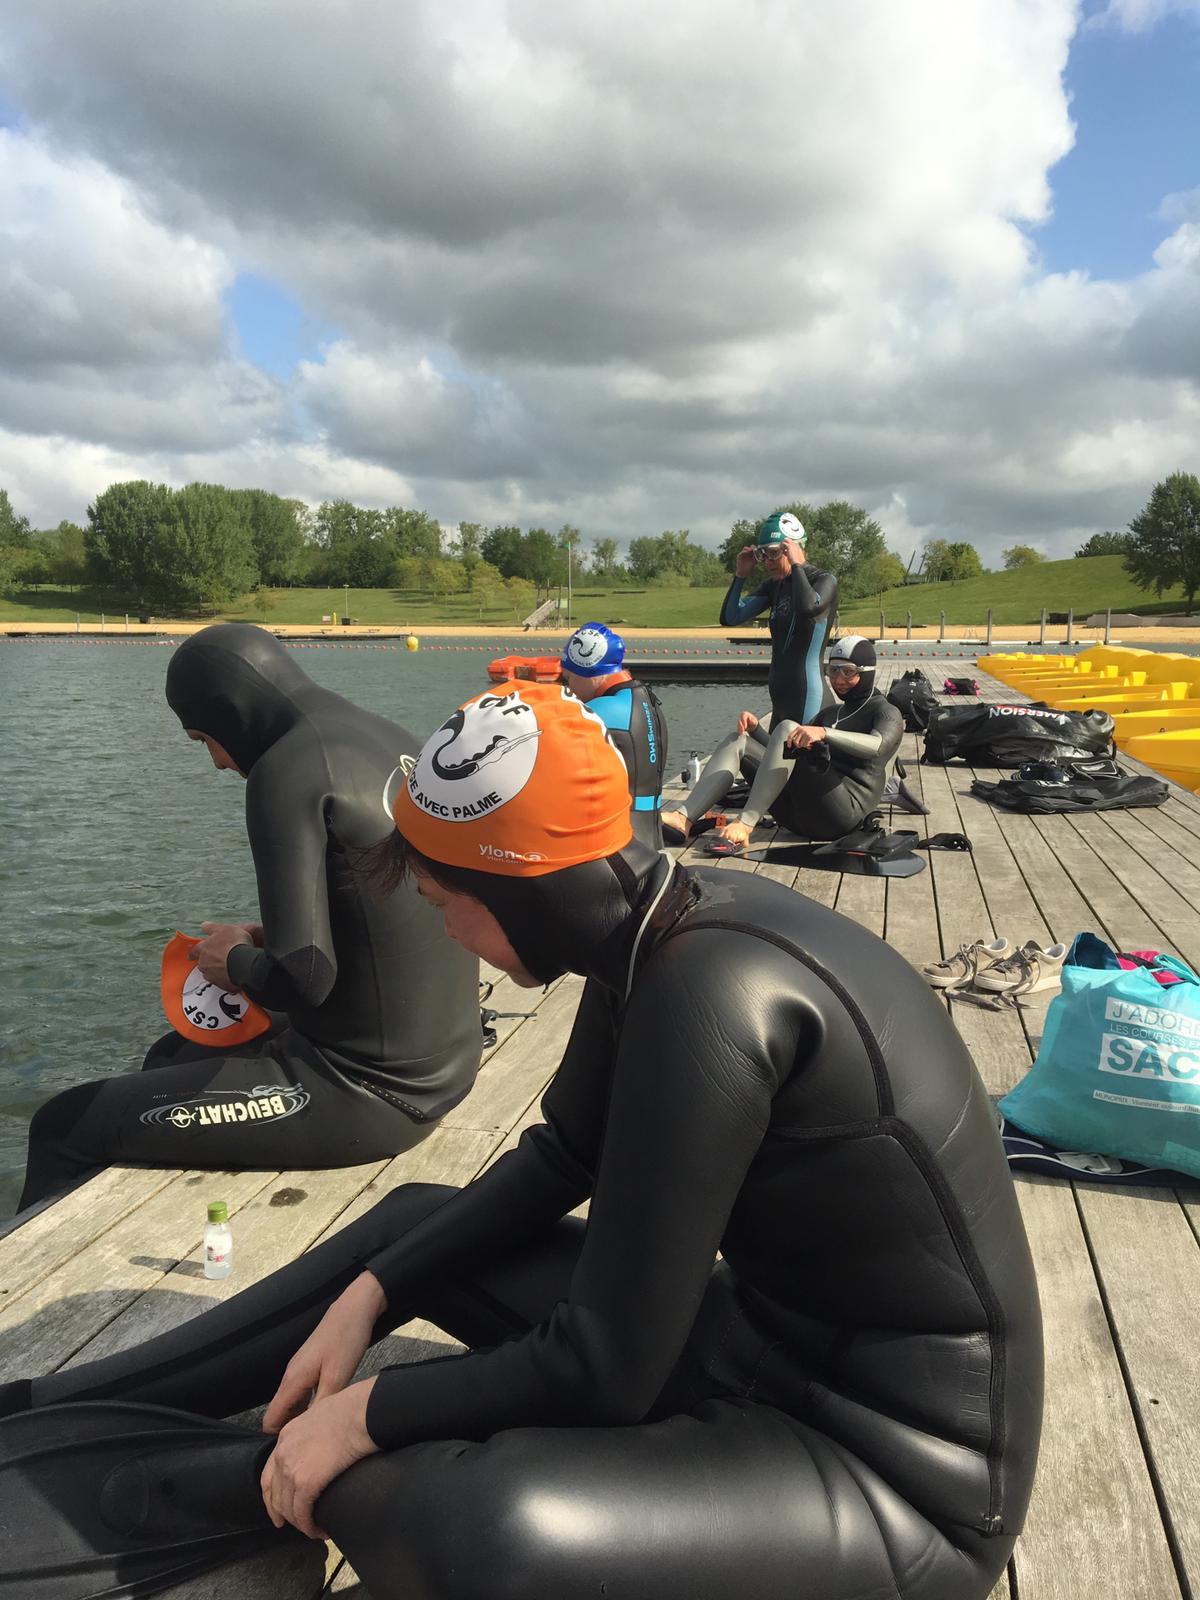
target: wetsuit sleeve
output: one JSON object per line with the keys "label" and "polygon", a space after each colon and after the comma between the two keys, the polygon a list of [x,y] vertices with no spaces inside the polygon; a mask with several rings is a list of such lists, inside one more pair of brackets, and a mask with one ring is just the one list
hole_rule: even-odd
{"label": "wetsuit sleeve", "polygon": [[838,591],[837,579],[832,573],[818,572],[810,579],[806,563],[792,566],[788,581],[791,587],[793,611],[795,615],[812,618],[831,613],[836,608]]}
{"label": "wetsuit sleeve", "polygon": [[632,696],[599,695],[587,704],[589,710],[599,717],[610,731],[625,732],[630,731],[631,723]]}
{"label": "wetsuit sleeve", "polygon": [[544,1121],[526,1130],[516,1146],[402,1238],[365,1264],[383,1287],[390,1308],[401,1309],[414,1288],[434,1277],[463,1272],[487,1263],[498,1250],[511,1249],[521,1238],[566,1216],[591,1193],[611,1067],[613,1028],[609,996],[596,984],[586,986],[562,1062],[541,1104]]}
{"label": "wetsuit sleeve", "polygon": [[328,905],[326,812],[331,792],[323,759],[314,751],[312,761],[297,762],[289,746],[287,771],[279,770],[284,741],[257,761],[249,777],[246,797],[247,829],[255,867],[264,947],[237,946],[229,953],[228,968],[233,983],[269,1009],[286,1011],[297,1005],[320,1006],[328,996],[338,975]]}
{"label": "wetsuit sleeve", "polygon": [[735,576],[723,601],[720,616],[720,624],[726,627],[739,626],[767,609],[770,604],[770,593],[766,590],[757,591],[743,597],[742,593],[744,582],[742,578]]}
{"label": "wetsuit sleeve", "polygon": [[[704,1295],[730,1212],[769,1121],[772,1099],[793,1063],[806,1016],[762,941],[737,932],[698,931],[679,936],[657,952],[628,1008],[616,1054],[600,1159],[586,1236],[568,1295],[544,1323],[523,1337],[445,1362],[392,1368],[380,1375],[368,1406],[367,1429],[383,1449],[436,1437],[482,1439],[513,1426],[620,1426],[643,1419],[677,1362]],[[723,1000],[731,982],[741,989],[736,1007]]]}
{"label": "wetsuit sleeve", "polygon": [[878,755],[883,742],[882,734],[877,731],[856,733],[843,730],[829,729],[826,734],[826,741],[832,749],[850,756],[865,760],[870,759]]}

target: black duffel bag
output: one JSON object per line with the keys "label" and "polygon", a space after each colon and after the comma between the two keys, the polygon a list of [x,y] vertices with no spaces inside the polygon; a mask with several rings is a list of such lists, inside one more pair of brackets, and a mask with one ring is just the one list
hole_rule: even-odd
{"label": "black duffel bag", "polygon": [[1101,758],[1085,762],[1032,762],[1021,768],[1016,776],[995,782],[974,779],[970,791],[995,805],[1017,812],[1044,814],[1160,806],[1166,802],[1169,792],[1165,780],[1124,772],[1115,761]]}
{"label": "black duffel bag", "polygon": [[960,706],[940,706],[931,713],[925,741],[923,761],[940,765],[958,757],[976,766],[1018,767],[1030,761],[1080,761],[1111,753],[1114,721],[1109,712],[1097,710],[1083,712],[1056,710],[1042,704],[1005,705],[980,703]]}
{"label": "black duffel bag", "polygon": [[930,715],[938,706],[937,697],[927,677],[919,670],[913,669],[906,672],[891,685],[886,699],[903,715],[906,732],[923,732],[928,728]]}

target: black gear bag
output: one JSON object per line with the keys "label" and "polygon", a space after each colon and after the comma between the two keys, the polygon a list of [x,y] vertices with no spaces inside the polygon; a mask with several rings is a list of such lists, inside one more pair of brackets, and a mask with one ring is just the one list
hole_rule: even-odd
{"label": "black gear bag", "polygon": [[927,677],[919,670],[913,669],[906,672],[891,685],[886,699],[903,715],[906,732],[924,732],[928,727],[931,713],[937,709],[938,703],[936,695]]}
{"label": "black gear bag", "polygon": [[1083,712],[1055,710],[1043,704],[1010,705],[980,703],[960,706],[940,706],[931,713],[925,741],[923,761],[942,765],[958,757],[975,766],[1018,767],[1030,761],[1084,761],[1111,753],[1114,722],[1109,712],[1097,710]]}

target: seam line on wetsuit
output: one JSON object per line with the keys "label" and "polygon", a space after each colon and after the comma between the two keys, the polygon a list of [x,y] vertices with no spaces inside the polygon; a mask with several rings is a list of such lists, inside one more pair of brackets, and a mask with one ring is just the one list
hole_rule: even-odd
{"label": "seam line on wetsuit", "polygon": [[834,994],[844,1007],[855,1027],[865,1048],[875,1079],[879,1116],[890,1117],[894,1114],[894,1102],[880,1046],[862,1011],[838,979],[798,945],[771,930],[728,920],[714,920],[691,923],[679,929],[679,933],[712,929],[741,932],[773,945],[790,955],[818,977]]}

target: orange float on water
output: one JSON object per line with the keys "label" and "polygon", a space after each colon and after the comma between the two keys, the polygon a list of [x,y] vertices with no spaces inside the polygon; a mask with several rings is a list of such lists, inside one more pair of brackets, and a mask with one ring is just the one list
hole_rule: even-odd
{"label": "orange float on water", "polygon": [[487,667],[488,678],[494,682],[514,680],[529,680],[541,682],[557,682],[561,676],[561,662],[558,656],[531,656],[509,655],[493,660]]}

